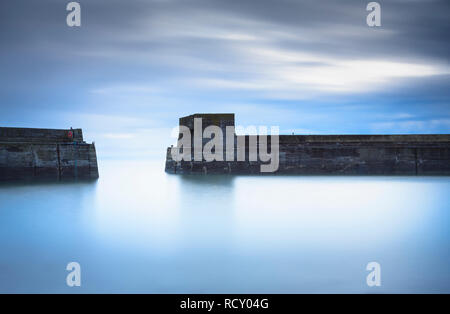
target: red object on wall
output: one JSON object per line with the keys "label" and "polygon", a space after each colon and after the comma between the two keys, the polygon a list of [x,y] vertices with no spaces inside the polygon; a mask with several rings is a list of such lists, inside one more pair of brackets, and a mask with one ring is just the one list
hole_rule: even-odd
{"label": "red object on wall", "polygon": [[73,133],[74,132],[70,131],[68,133],[68,138],[72,139],[73,137]]}

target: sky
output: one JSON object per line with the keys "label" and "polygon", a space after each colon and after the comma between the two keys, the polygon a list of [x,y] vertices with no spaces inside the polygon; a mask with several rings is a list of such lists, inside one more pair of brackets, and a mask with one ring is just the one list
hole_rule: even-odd
{"label": "sky", "polygon": [[68,27],[66,21],[68,0],[1,0],[0,8],[0,126],[56,128],[81,127],[87,141],[95,141],[99,158],[164,158],[167,146],[174,142],[171,131],[178,123],[179,117],[194,113],[235,112],[237,125],[278,126],[281,134],[356,134],[450,133],[450,1],[416,0],[377,1],[381,4],[381,27],[369,27],[366,23],[368,1],[290,0],[146,0],[81,0],[81,27]]}

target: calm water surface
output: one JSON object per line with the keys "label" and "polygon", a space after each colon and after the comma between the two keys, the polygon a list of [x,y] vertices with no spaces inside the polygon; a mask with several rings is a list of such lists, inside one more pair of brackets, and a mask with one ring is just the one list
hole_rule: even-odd
{"label": "calm water surface", "polygon": [[[450,177],[310,177],[290,176],[278,177],[178,176],[164,174],[162,162],[109,162],[101,162],[99,181],[91,183],[23,184],[0,184],[0,292],[137,292],[160,293],[272,293],[339,292],[373,293],[388,292],[450,292]],[[81,264],[82,287],[66,287],[66,265],[73,260]],[[366,264],[372,261],[380,262],[382,286],[371,288],[366,285]]]}

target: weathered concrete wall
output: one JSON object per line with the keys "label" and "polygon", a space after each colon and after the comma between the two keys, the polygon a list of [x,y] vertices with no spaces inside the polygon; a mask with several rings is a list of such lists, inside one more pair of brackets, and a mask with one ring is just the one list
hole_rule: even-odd
{"label": "weathered concrete wall", "polygon": [[[311,175],[320,174],[371,175],[450,175],[450,142],[440,142],[412,143],[371,143],[357,142],[349,144],[312,142],[293,144],[280,143],[279,168],[276,173],[291,174],[300,174]],[[246,161],[240,162],[215,162],[204,162],[186,161],[176,162],[172,160],[169,147],[167,151],[166,166],[166,171],[170,173],[220,173],[243,174],[259,174],[261,161],[248,162],[248,148],[246,152]]]}
{"label": "weathered concrete wall", "polygon": [[[450,175],[450,134],[427,134],[423,135],[279,135],[279,167],[276,173],[283,174],[328,175]],[[166,164],[166,172],[182,174],[203,173],[250,174],[260,174],[261,160],[249,162],[249,154],[250,136],[245,136],[245,161],[218,161],[210,162],[193,160],[177,162],[173,160],[170,152],[171,148],[167,149]],[[234,142],[239,141],[242,137],[236,136]],[[254,141],[257,147],[254,149],[259,150],[258,141]],[[270,137],[268,137],[269,146],[270,148]]]}
{"label": "weathered concrete wall", "polygon": [[[81,129],[65,130],[31,129],[7,128],[0,128],[0,181],[32,179],[56,179],[54,180],[75,178],[86,179],[93,179],[98,178],[98,170],[95,146],[84,142]],[[73,131],[73,138],[67,136],[69,131]]]}
{"label": "weathered concrete wall", "polygon": [[[201,118],[202,122],[202,128],[201,132],[203,133],[206,127],[211,126],[215,126],[219,127],[222,131],[224,135],[226,134],[226,127],[230,126],[234,127],[235,123],[235,119],[234,114],[223,113],[221,114],[201,114],[197,113],[197,114],[190,115],[179,119],[179,125],[189,128],[191,135],[191,142],[194,146],[194,118]],[[202,138],[202,145],[205,145],[209,140],[208,138]],[[223,141],[223,146],[225,150],[225,146],[226,147],[225,136]]]}
{"label": "weathered concrete wall", "polygon": [[[49,129],[27,128],[0,127],[0,142],[21,142],[48,143],[75,142],[83,142],[83,137],[82,130],[80,129],[65,130],[61,129]],[[69,132],[72,132],[72,137],[69,137]]]}
{"label": "weathered concrete wall", "polygon": [[207,126],[213,125],[218,126],[225,132],[225,126],[235,126],[235,119],[234,114],[230,113],[214,114],[204,114],[198,113],[196,114],[190,115],[179,119],[179,125],[185,126],[189,128],[193,135],[194,127],[194,118],[201,118],[203,126],[202,132]]}

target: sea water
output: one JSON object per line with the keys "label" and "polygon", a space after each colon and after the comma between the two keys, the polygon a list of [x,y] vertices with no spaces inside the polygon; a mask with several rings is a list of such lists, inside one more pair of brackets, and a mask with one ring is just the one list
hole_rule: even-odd
{"label": "sea water", "polygon": [[[91,182],[29,183],[0,184],[0,292],[75,293],[120,293],[124,292],[165,293],[443,293],[450,293],[450,177],[382,177],[272,176],[185,176],[164,174],[164,162],[154,161],[127,162],[123,161],[101,161],[100,166],[100,180]],[[66,265],[75,261],[80,265],[81,287],[68,287]],[[365,269],[369,262],[378,262],[381,268],[381,286],[369,287],[365,279],[371,272]]]}

